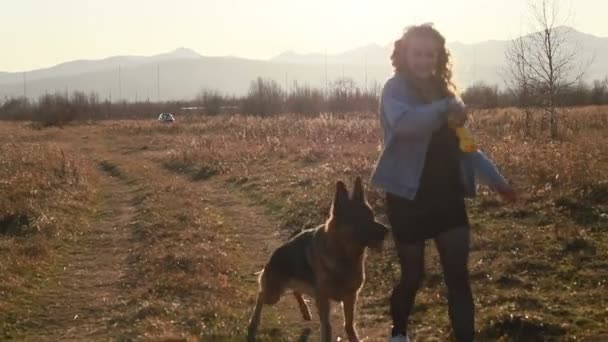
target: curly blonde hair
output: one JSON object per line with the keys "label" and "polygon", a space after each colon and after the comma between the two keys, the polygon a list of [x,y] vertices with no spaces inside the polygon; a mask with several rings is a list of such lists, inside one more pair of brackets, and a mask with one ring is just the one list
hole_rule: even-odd
{"label": "curly blonde hair", "polygon": [[429,23],[418,25],[407,27],[403,34],[394,44],[394,49],[391,56],[392,64],[395,69],[395,72],[405,77],[406,79],[411,80],[410,73],[404,57],[408,48],[408,43],[411,37],[415,36],[429,38],[434,40],[439,43],[440,48],[435,73],[431,81],[435,92],[438,92],[440,96],[448,96],[455,95],[457,90],[452,81],[452,69],[451,56],[446,46],[446,39]]}

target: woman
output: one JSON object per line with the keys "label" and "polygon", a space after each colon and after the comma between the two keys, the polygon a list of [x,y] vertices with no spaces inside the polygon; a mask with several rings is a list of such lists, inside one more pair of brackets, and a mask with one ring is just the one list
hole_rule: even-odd
{"label": "woman", "polygon": [[448,291],[449,316],[455,337],[458,341],[472,341],[474,336],[474,308],[467,267],[469,250],[469,224],[464,198],[473,195],[475,190],[474,176],[479,178],[507,199],[514,199],[514,192],[487,157],[478,151],[465,153],[460,150],[458,138],[447,122],[462,124],[466,121],[466,106],[456,95],[451,78],[451,65],[443,36],[429,24],[409,27],[396,43],[391,58],[396,74],[387,81],[383,89],[380,106],[380,117],[384,135],[384,147],[373,173],[372,182],[386,191],[387,211],[397,249],[401,270],[401,281],[394,287],[391,297],[390,309],[393,322],[390,341],[409,341],[407,333],[408,321],[424,271],[424,249],[426,240],[433,239],[438,250]]}

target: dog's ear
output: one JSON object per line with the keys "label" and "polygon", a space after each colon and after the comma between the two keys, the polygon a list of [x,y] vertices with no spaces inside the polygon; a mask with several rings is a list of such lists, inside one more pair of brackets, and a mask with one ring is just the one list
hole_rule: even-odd
{"label": "dog's ear", "polygon": [[332,215],[335,215],[343,210],[347,204],[349,200],[349,195],[346,186],[342,181],[338,181],[336,184],[335,196],[332,205],[332,210],[331,208]]}
{"label": "dog's ear", "polygon": [[352,196],[352,200],[356,202],[363,203],[365,202],[365,198],[364,191],[361,178],[357,177],[354,183],[354,186]]}

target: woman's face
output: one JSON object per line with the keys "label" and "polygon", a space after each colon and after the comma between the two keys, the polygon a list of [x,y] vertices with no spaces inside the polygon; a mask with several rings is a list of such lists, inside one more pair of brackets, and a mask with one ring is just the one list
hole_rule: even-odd
{"label": "woman's face", "polygon": [[423,80],[428,79],[434,75],[436,71],[436,67],[439,56],[440,47],[438,42],[432,38],[413,36],[409,38],[405,55],[407,67],[413,77]]}

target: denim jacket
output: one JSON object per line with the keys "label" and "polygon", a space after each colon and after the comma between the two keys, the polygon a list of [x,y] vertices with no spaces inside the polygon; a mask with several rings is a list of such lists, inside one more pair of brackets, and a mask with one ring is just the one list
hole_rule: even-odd
{"label": "denim jacket", "polygon": [[[448,98],[435,101],[429,104],[424,104],[417,100],[404,78],[397,74],[385,82],[380,101],[380,118],[384,136],[384,142],[382,151],[373,171],[371,182],[386,191],[407,199],[414,199],[417,191],[424,166],[426,154],[433,132],[447,122]],[[487,156],[478,150],[476,152],[462,153],[461,162],[461,176],[466,197],[474,197],[476,188],[475,179],[495,189],[507,186],[507,182]]]}

